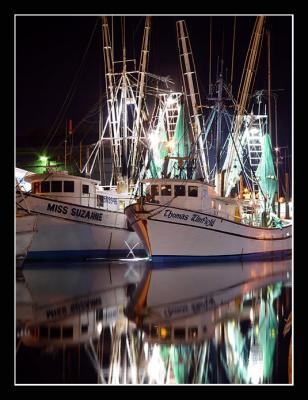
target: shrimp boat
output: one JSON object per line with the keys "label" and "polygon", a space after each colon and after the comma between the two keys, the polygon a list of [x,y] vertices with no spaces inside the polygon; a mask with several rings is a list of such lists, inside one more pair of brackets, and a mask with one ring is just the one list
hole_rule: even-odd
{"label": "shrimp boat", "polygon": [[[125,210],[130,224],[138,234],[153,261],[166,261],[174,259],[234,259],[285,256],[292,252],[292,225],[290,220],[281,220],[274,212],[272,205],[277,186],[277,179],[273,159],[265,105],[258,95],[249,114],[245,112],[251,81],[249,70],[253,70],[256,55],[260,50],[260,39],[263,35],[264,17],[257,17],[247,58],[247,74],[243,74],[242,85],[239,90],[239,103],[236,103],[223,81],[223,72],[222,67],[215,86],[216,99],[212,94],[214,105],[205,124],[201,109],[195,105],[201,104],[197,80],[185,21],[177,21],[179,50],[185,91],[183,96],[186,101],[190,121],[190,129],[185,129],[184,112],[184,102],[179,94],[170,95],[158,112],[157,122],[149,136],[152,147],[148,177],[142,181],[142,195],[136,204],[129,205]],[[207,136],[215,119],[217,137],[214,157],[216,162],[214,166],[210,165],[211,158],[207,142]],[[232,119],[227,113],[224,104],[226,98],[233,102],[237,110]],[[222,128],[223,116],[229,134],[222,147]],[[169,120],[174,121],[171,129]],[[247,186],[244,190],[244,178]]]}
{"label": "shrimp boat", "polygon": [[98,181],[87,178],[73,176],[66,173],[53,171],[42,174],[34,174],[27,178],[32,187],[31,192],[16,196],[17,206],[22,211],[28,206],[37,219],[38,231],[31,244],[28,255],[28,259],[43,258],[86,257],[126,256],[133,247],[137,254],[143,254],[142,247],[137,236],[127,225],[127,221],[123,211],[125,206],[131,202],[131,198],[128,193],[121,193],[119,189],[115,188],[106,189],[100,186]]}
{"label": "shrimp boat", "polygon": [[[49,166],[43,174],[31,174],[23,179],[31,185],[31,189],[21,197],[18,193],[16,197],[17,209],[24,210],[29,208],[30,212],[37,215],[38,232],[29,248],[28,259],[35,259],[77,257],[101,257],[139,255],[146,255],[138,236],[129,226],[123,209],[134,201],[134,192],[138,178],[138,162],[144,149],[139,143],[144,134],[144,120],[146,116],[144,95],[145,87],[145,76],[148,59],[148,52],[150,25],[150,17],[146,18],[139,70],[130,71],[127,65],[130,60],[126,60],[126,53],[123,49],[123,61],[114,62],[107,17],[102,17],[102,23],[108,116],[103,127],[101,113],[99,139],[78,177],[66,172],[66,152],[65,154],[65,171],[58,171]],[[101,186],[101,181],[91,178],[93,167],[98,157],[100,147],[105,140],[110,144],[112,159],[112,173],[110,185]],[[114,70],[115,66],[122,65],[120,72]],[[131,82],[136,80],[136,74],[139,80],[137,85]],[[109,137],[104,136],[109,126]]]}

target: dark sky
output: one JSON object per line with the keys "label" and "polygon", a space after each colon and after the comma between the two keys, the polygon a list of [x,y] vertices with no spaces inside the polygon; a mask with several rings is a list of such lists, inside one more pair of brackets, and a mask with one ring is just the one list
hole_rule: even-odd
{"label": "dark sky", "polygon": [[[64,118],[72,118],[74,126],[86,115],[99,98],[99,89],[103,75],[103,57],[99,16],[16,16],[16,23],[16,143],[17,147],[30,145],[41,148],[65,100],[66,96],[75,76],[94,28],[94,36],[83,64],[75,94],[66,113]],[[208,86],[209,62],[209,16],[152,16],[149,72],[162,76],[171,75],[176,83],[174,90],[181,90],[175,22],[180,19],[186,19],[195,61],[202,101],[204,101]],[[272,89],[284,89],[278,92],[278,133],[280,145],[291,145],[292,125],[291,117],[292,91],[292,36],[290,16],[271,16],[266,18],[266,29],[271,30]],[[224,63],[230,75],[233,21],[233,16],[213,16],[212,69],[212,79],[215,79],[217,58],[221,53],[224,39]],[[235,70],[234,85],[239,81],[255,18],[247,16],[237,16],[235,56]],[[126,37],[128,58],[136,58],[139,63],[141,42],[144,24],[144,16],[126,16]],[[266,44],[264,40],[260,60],[260,64],[255,89],[267,89],[267,73]],[[118,29],[116,33],[117,49],[121,48],[118,16],[115,20]],[[95,141],[97,125],[93,123],[87,125]],[[62,122],[60,127],[63,131],[66,122]]]}

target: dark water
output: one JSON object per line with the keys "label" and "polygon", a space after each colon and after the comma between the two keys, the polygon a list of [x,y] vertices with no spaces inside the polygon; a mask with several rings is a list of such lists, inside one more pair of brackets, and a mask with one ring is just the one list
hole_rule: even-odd
{"label": "dark water", "polygon": [[291,316],[292,304],[292,260],[235,263],[153,265],[145,260],[119,260],[115,261],[97,260],[83,262],[49,263],[27,263],[16,274],[16,383],[101,384],[247,384],[290,383],[288,359],[292,334]]}

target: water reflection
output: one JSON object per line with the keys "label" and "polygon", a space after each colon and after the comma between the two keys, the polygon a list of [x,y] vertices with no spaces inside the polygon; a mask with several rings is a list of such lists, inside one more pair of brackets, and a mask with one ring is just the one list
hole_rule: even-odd
{"label": "water reflection", "polygon": [[286,323],[291,311],[291,260],[203,265],[199,263],[156,267],[145,260],[108,262],[103,261],[66,264],[26,264],[16,283],[16,316],[17,338],[16,370],[17,382],[92,383],[174,384],[189,383],[253,383],[288,382],[288,353],[291,334],[290,321]]}

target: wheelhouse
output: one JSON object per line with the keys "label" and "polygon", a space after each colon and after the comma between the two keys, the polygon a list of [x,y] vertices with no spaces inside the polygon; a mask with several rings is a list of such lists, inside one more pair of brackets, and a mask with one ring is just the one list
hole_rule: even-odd
{"label": "wheelhouse", "polygon": [[142,181],[142,193],[145,197],[145,201],[150,203],[163,204],[169,203],[172,199],[172,205],[175,206],[191,208],[198,210],[210,208],[210,198],[216,194],[213,186],[206,183],[193,180],[159,179],[147,179]]}
{"label": "wheelhouse", "polygon": [[123,212],[124,208],[131,203],[131,196],[124,192],[117,187],[105,186],[100,186],[99,181],[87,178],[72,176],[67,174],[67,172],[51,172],[53,173],[38,174],[34,174],[26,178],[27,182],[31,183],[31,193],[37,196],[47,197],[55,200],[96,208],[117,212]]}

